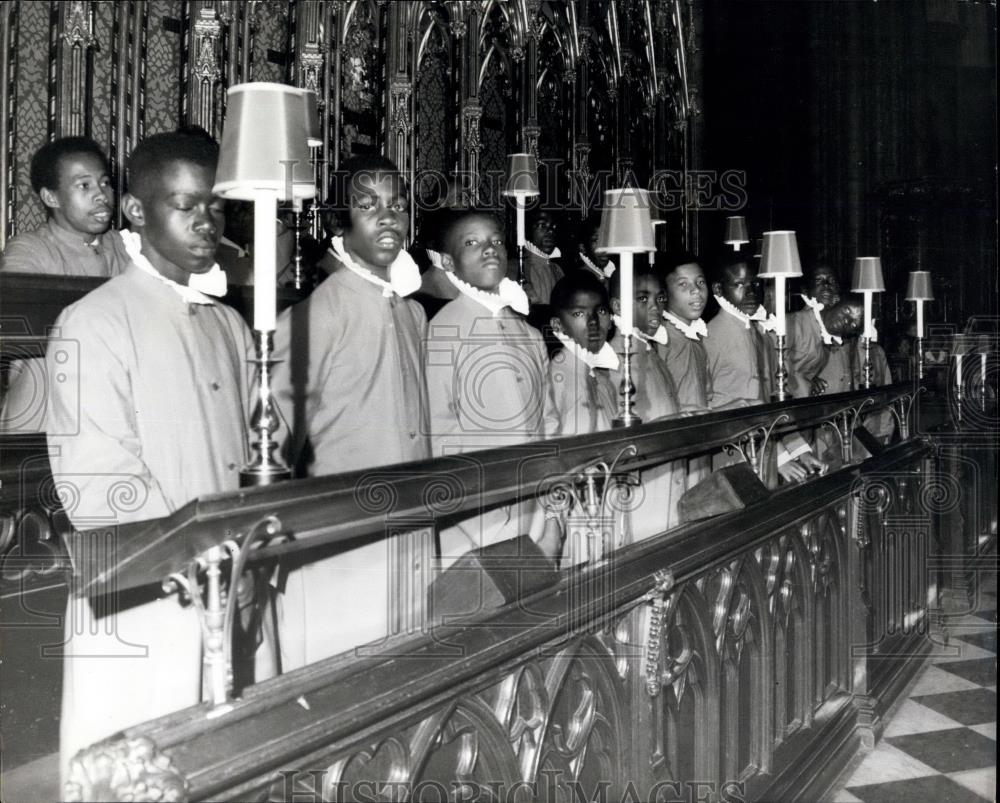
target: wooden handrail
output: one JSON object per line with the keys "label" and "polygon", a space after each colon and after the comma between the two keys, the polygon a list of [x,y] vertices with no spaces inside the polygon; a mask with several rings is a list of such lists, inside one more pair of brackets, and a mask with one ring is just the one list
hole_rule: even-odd
{"label": "wooden handrail", "polygon": [[[257,558],[271,557],[367,536],[374,538],[384,535],[387,519],[433,522],[459,518],[463,513],[533,495],[542,483],[600,461],[611,461],[628,446],[635,446],[636,456],[621,461],[621,469],[629,471],[714,450],[756,427],[771,425],[780,415],[788,417],[774,428],[777,433],[814,426],[869,398],[868,411],[884,406],[913,389],[906,384],[861,391],[644,424],[635,428],[540,442],[516,448],[498,449],[346,473],[209,496],[193,501],[166,518],[117,526],[113,564],[109,564],[106,551],[86,546],[106,539],[108,528],[72,535],[73,562],[84,593],[93,595],[160,583],[166,576],[184,568],[200,554],[227,539],[238,542],[265,518],[276,517],[282,532],[295,537],[258,551]],[[450,490],[446,505],[436,506],[433,490]]]}

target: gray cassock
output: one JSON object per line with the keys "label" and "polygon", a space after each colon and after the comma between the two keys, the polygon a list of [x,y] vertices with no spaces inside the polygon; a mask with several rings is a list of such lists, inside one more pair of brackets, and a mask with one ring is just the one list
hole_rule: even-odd
{"label": "gray cassock", "polygon": [[[530,285],[528,295],[530,304],[549,304],[552,290],[559,279],[563,278],[564,272],[559,263],[546,257],[540,257],[525,248],[524,255],[524,272],[526,282]],[[516,282],[518,265],[516,254],[508,263],[508,277]]]}
{"label": "gray cassock", "polygon": [[[677,505],[686,485],[687,461],[681,460],[663,464],[643,471],[641,476],[642,487],[635,497],[631,514],[631,521],[634,541],[642,540],[665,531],[679,523]],[[631,340],[631,373],[635,391],[633,411],[644,423],[678,414],[680,406],[671,373],[661,358],[656,344],[646,342],[634,336]],[[610,372],[615,386],[620,387],[624,363],[624,337],[617,331],[610,343],[620,358],[620,370]],[[672,339],[676,336],[672,333],[668,336]]]}
{"label": "gray cassock", "polygon": [[[419,303],[393,294],[386,298],[381,287],[340,265],[329,253],[324,259],[329,276],[310,296],[279,315],[275,337],[275,392],[282,414],[292,430],[284,433],[285,452],[299,473],[317,477],[372,467],[372,476],[359,480],[359,492],[380,477],[393,476],[393,470],[375,468],[429,458],[423,361],[426,317]],[[279,599],[279,632],[283,672],[384,637],[391,629],[389,554],[399,540],[418,536],[405,532],[351,549],[325,548],[313,554],[311,563],[302,558],[288,561],[284,592]]]}
{"label": "gray cassock", "polygon": [[[46,422],[51,465],[55,482],[65,490],[65,510],[76,528],[86,529],[165,516],[196,497],[239,488],[239,470],[247,459],[248,356],[252,336],[239,314],[220,303],[198,304],[184,302],[175,290],[133,265],[61,313],[46,355],[50,391]],[[61,733],[62,772],[75,751],[120,729],[196,704],[201,692],[201,639],[193,607],[181,608],[175,595],[135,605],[97,621],[86,601],[71,596],[67,612]]]}
{"label": "gray cassock", "polygon": [[[0,271],[58,276],[112,277],[121,274],[130,263],[119,232],[111,230],[95,237],[88,243],[81,234],[68,231],[50,219],[38,229],[20,234],[10,239],[0,260]],[[11,361],[8,387],[0,413],[0,432],[43,432],[45,414],[44,391],[44,361],[38,358]]]}
{"label": "gray cassock", "polygon": [[849,391],[853,389],[850,349],[846,345],[824,344],[820,327],[811,308],[807,308],[789,315],[787,321],[787,349],[788,391],[796,398],[809,398],[812,378],[819,377],[827,382],[827,388],[824,395]]}
{"label": "gray cassock", "polygon": [[[771,341],[755,322],[748,327],[743,321],[724,309],[719,312],[708,324],[708,336],[704,341],[712,383],[711,407],[715,408],[725,406],[750,406],[769,403],[773,384],[771,377]],[[795,432],[780,440],[778,449],[768,449],[761,478],[770,487],[777,487],[777,458],[780,454],[782,461],[796,457],[808,451],[808,444]],[[713,458],[713,468],[717,469],[737,461],[721,452]]]}
{"label": "gray cassock", "polygon": [[598,368],[592,369],[565,347],[552,356],[549,366],[549,386],[558,416],[558,428],[546,434],[550,437],[565,437],[609,430],[618,414],[617,389],[608,369]]}
{"label": "gray cassock", "polygon": [[[496,316],[486,307],[464,293],[444,306],[431,320],[427,349],[427,378],[432,448],[435,456],[462,454],[490,448],[515,447],[539,440],[558,426],[553,399],[547,388],[548,357],[540,333],[506,306]],[[441,568],[446,568],[465,552],[528,533],[537,539],[541,534],[536,504],[531,501],[487,510],[439,533]]]}

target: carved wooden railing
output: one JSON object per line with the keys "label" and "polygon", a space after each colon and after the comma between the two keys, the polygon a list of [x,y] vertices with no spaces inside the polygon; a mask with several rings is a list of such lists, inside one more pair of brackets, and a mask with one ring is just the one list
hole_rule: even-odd
{"label": "carved wooden railing", "polygon": [[[509,604],[326,660],[246,689],[220,707],[203,704],[127,730],[79,754],[66,794],[80,798],[171,795],[181,799],[423,799],[572,799],[600,792],[639,799],[816,799],[858,746],[878,734],[883,713],[929,647],[930,586],[925,566],[933,534],[931,449],[924,440],[909,439],[884,449],[868,441],[873,457],[782,491],[741,510],[620,548],[600,561],[568,570]],[[551,489],[553,478],[576,476],[582,467],[619,460],[621,473],[717,449],[786,416],[775,432],[861,418],[851,412],[891,404],[907,408],[913,390],[895,386],[870,393],[823,397],[537,444],[528,451],[500,450],[475,454],[476,472],[469,471],[469,455],[302,481],[197,500],[166,519],[119,527],[114,567],[79,546],[105,537],[99,532],[76,537],[77,569],[92,593],[158,583],[225,539],[243,547],[265,529],[275,538],[249,554],[255,560],[450,519],[490,504]]]}

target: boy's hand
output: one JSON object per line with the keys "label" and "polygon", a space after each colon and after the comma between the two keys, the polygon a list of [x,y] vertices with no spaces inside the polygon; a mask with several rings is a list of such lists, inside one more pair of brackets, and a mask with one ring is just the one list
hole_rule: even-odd
{"label": "boy's hand", "polygon": [[818,459],[811,453],[805,453],[798,458],[798,462],[810,473],[820,475],[825,474],[829,467],[828,464]]}
{"label": "boy's hand", "polygon": [[808,477],[808,473],[804,467],[797,461],[792,460],[778,468],[779,476],[783,479],[785,483],[790,484],[801,482]]}
{"label": "boy's hand", "polygon": [[812,379],[811,384],[810,395],[814,396],[823,395],[826,391],[828,387],[828,383],[824,380],[817,376]]}

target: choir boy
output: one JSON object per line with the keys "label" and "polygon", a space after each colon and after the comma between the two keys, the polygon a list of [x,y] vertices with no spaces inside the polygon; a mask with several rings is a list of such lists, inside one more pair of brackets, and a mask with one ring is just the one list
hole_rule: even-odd
{"label": "choir boy", "polygon": [[610,254],[596,251],[599,237],[600,216],[592,215],[581,221],[578,231],[577,240],[578,258],[579,262],[578,268],[588,272],[596,278],[606,286],[609,278],[614,273],[616,266],[611,260]]}
{"label": "choir boy", "polygon": [[[420,288],[419,268],[403,248],[409,221],[408,186],[393,162],[374,154],[351,159],[332,177],[330,199],[337,219],[331,227],[339,232],[319,265],[328,276],[309,297],[279,315],[275,337],[275,394],[288,426],[283,450],[299,476],[320,476],[429,458],[423,350],[427,319],[420,305],[408,297]],[[289,564],[279,621],[283,670],[293,669],[387,635],[390,625],[387,561],[389,538],[347,549],[330,549],[317,560],[315,553]]]}
{"label": "choir boy", "polygon": [[[550,300],[551,292],[556,282],[563,277],[564,273],[558,262],[553,261],[561,257],[561,252],[556,246],[556,224],[554,214],[544,209],[537,208],[528,212],[526,224],[527,237],[525,246],[524,265],[525,290],[532,305],[547,305]],[[508,276],[516,279],[517,261],[515,257],[508,265]]]}
{"label": "choir boy", "polygon": [[[118,233],[111,229],[115,200],[105,156],[95,141],[84,137],[65,137],[45,144],[32,156],[30,167],[30,181],[46,211],[47,221],[36,230],[17,235],[8,242],[0,261],[0,271],[37,274],[109,277],[121,273],[130,262]],[[40,358],[13,361],[10,367],[9,383],[0,414],[0,430],[38,433],[44,424],[44,398],[36,394],[36,389],[44,386],[44,365]]]}
{"label": "choir boy", "polygon": [[843,339],[838,327],[851,321],[840,320],[846,315],[851,318],[852,309],[855,313],[858,308],[847,305],[835,313],[835,308],[840,300],[840,289],[836,274],[828,266],[818,266],[807,276],[806,291],[802,297],[807,307],[788,316],[787,335],[788,391],[795,397],[845,392],[853,388],[850,348],[843,346]]}
{"label": "choir boy", "polygon": [[665,260],[666,307],[662,316],[669,325],[669,343],[665,350],[665,360],[674,382],[682,410],[693,412],[706,412],[713,394],[712,380],[708,365],[708,357],[704,341],[708,334],[707,325],[701,317],[707,301],[708,289],[705,277],[697,258],[690,254],[679,254]]}
{"label": "choir boy", "polygon": [[[212,194],[217,155],[214,145],[184,134],[158,134],[139,143],[129,162],[129,189],[122,206],[132,226],[127,243],[130,262],[121,273],[64,310],[57,322],[58,338],[51,340],[46,358],[51,388],[46,423],[53,476],[75,491],[66,511],[75,527],[85,529],[165,516],[198,496],[237,489],[240,469],[247,459],[248,355],[252,349],[250,332],[237,312],[192,287],[192,278],[210,274],[223,227],[223,201]],[[68,613],[61,724],[62,770],[77,750],[118,730],[197,703],[201,688],[200,627],[193,607],[182,608],[175,595],[137,601],[123,593],[111,624],[98,624],[87,602],[71,597]],[[225,279],[212,292],[224,295]]]}
{"label": "choir boy", "polygon": [[130,262],[118,233],[111,229],[115,200],[106,158],[97,143],[87,137],[63,137],[44,145],[31,157],[30,180],[46,211],[47,220],[39,229],[14,236],[8,243],[0,262],[0,270],[24,273],[109,277],[121,273]]}
{"label": "choir boy", "polygon": [[552,357],[549,367],[549,383],[559,417],[559,429],[549,434],[553,436],[580,435],[610,429],[612,420],[618,416],[618,391],[609,371],[619,369],[619,358],[607,340],[611,323],[611,314],[607,292],[603,283],[594,276],[584,271],[574,271],[556,284],[551,297],[552,317],[550,323],[554,336],[561,347]]}
{"label": "choir boy", "polygon": [[[452,455],[491,448],[514,447],[542,438],[557,428],[553,399],[547,387],[548,360],[542,337],[523,317],[528,311],[527,297],[517,283],[505,277],[507,258],[501,227],[491,215],[468,209],[453,216],[442,239],[442,261],[450,280],[460,292],[431,321],[427,347],[427,377],[432,450],[435,456]],[[559,528],[543,519],[534,501],[488,510],[440,532],[441,568],[445,568],[465,552],[529,533],[545,554],[555,560],[559,549]]]}
{"label": "choir boy", "polygon": [[[662,321],[665,299],[664,287],[659,276],[647,266],[635,265],[633,271],[633,329],[630,347],[631,378],[635,389],[633,412],[645,422],[677,416],[681,411],[672,377],[659,352],[669,341]],[[677,504],[685,488],[685,460],[657,466],[642,473],[643,493],[636,497],[636,505],[630,514],[634,538],[638,540],[653,536],[679,523]],[[625,356],[621,314],[622,307],[620,271],[615,271],[610,280],[610,296],[616,329],[611,341],[614,350],[623,364]],[[624,376],[620,368],[611,372],[615,387],[619,388]]]}
{"label": "choir boy", "polygon": [[[768,324],[766,311],[760,303],[761,287],[755,271],[743,257],[733,256],[722,265],[712,290],[720,309],[708,324],[708,336],[704,340],[712,382],[713,395],[709,401],[713,409],[751,406],[770,402],[771,344],[761,327]],[[808,470],[821,470],[825,467],[812,456],[810,447],[800,435],[792,434],[778,442],[776,469],[787,482],[806,478]],[[768,460],[765,481],[772,485],[776,480],[773,469]],[[716,458],[716,468],[729,462]]]}

